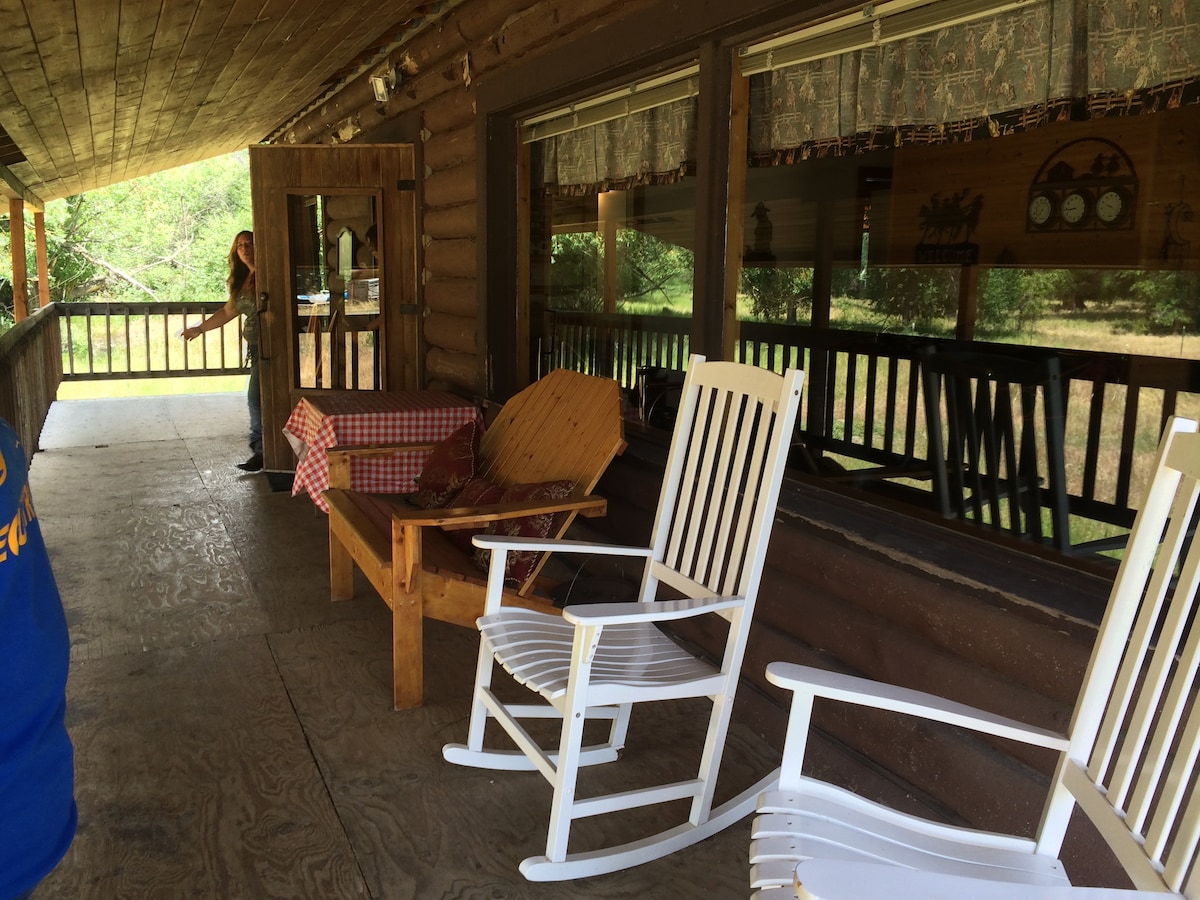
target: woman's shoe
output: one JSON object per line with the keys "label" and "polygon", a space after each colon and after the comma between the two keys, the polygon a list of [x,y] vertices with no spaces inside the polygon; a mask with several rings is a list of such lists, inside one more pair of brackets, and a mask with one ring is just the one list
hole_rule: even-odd
{"label": "woman's shoe", "polygon": [[237,468],[246,472],[258,472],[262,470],[264,465],[263,455],[260,453],[255,453],[249,459],[242,463],[237,464]]}

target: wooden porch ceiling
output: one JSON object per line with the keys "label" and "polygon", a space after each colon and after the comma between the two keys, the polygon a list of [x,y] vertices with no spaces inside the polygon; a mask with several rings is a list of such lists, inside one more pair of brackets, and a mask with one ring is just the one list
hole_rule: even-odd
{"label": "wooden porch ceiling", "polygon": [[343,84],[383,60],[381,55],[442,15],[454,0],[381,3],[370,0],[204,0],[195,3],[172,0],[9,0],[3,4],[0,52],[0,178],[35,202],[51,200],[227,153],[259,142]]}

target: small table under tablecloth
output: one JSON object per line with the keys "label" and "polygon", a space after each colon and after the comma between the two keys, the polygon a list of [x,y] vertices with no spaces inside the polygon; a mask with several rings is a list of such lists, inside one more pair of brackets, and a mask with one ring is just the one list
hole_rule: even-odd
{"label": "small table under tablecloth", "polygon": [[[464,424],[483,421],[479,409],[469,401],[448,392],[433,391],[382,392],[368,391],[326,393],[303,398],[293,410],[283,430],[298,459],[292,491],[293,496],[305,490],[318,507],[329,512],[321,493],[329,487],[327,449],[340,446],[388,443],[437,443]],[[380,493],[405,493],[417,490],[414,483],[429,452],[412,452],[376,459],[355,460],[351,486],[356,491]]]}

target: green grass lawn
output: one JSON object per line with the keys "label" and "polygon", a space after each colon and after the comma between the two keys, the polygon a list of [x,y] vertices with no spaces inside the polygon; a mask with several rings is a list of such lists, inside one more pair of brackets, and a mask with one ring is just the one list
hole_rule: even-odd
{"label": "green grass lawn", "polygon": [[248,376],[234,375],[219,376],[195,376],[164,378],[131,379],[63,382],[59,387],[56,400],[69,400],[233,392],[246,392]]}

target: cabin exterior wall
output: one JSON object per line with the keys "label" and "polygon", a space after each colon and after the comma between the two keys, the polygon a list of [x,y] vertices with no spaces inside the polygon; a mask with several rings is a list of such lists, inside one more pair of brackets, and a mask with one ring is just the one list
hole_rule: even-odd
{"label": "cabin exterior wall", "polygon": [[[374,142],[398,121],[420,119],[419,201],[425,383],[501,401],[514,386],[512,305],[503,301],[516,284],[518,261],[489,254],[489,237],[514,217],[505,200],[516,195],[517,150],[511,104],[549,100],[565,88],[599,90],[651,65],[717,55],[723,40],[786,25],[849,5],[794,2],[652,2],[648,0],[464,1],[436,28],[420,33],[394,62],[406,73],[396,92],[383,104],[375,101],[364,76],[290,128],[281,140],[294,143]],[[785,491],[747,657],[740,715],[782,746],[783,700],[762,678],[767,661],[786,659],[849,671],[951,696],[1048,727],[1067,725],[1108,585],[1102,579],[994,547],[794,483]],[[1036,826],[1051,760],[1043,754],[1018,752],[962,733],[843,710],[819,712],[824,762],[848,784],[962,822],[1005,829]],[[609,516],[586,527],[623,541],[648,532],[662,473],[653,444],[642,454],[635,443],[601,481],[600,491],[611,499]],[[1101,866],[1086,838],[1067,848],[1080,866]],[[561,78],[546,84],[547,59]],[[703,645],[708,636],[700,632],[682,635]],[[697,273],[697,298],[706,281]],[[697,206],[720,204],[715,195]]]}

